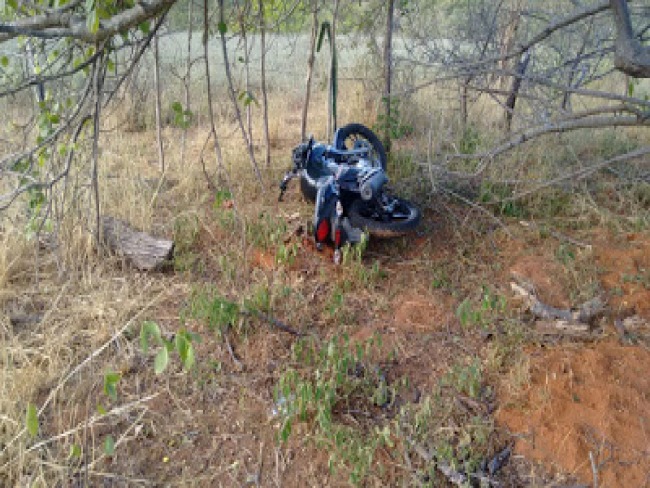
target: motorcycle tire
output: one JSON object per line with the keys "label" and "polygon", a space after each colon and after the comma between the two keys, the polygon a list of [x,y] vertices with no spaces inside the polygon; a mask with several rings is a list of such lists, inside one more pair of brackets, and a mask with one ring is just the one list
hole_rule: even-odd
{"label": "motorcycle tire", "polygon": [[356,142],[364,140],[370,144],[372,148],[371,156],[373,156],[373,166],[379,167],[386,172],[387,162],[387,155],[384,146],[372,130],[361,124],[356,123],[352,123],[339,128],[335,135],[335,139],[333,145],[338,149],[353,149]]}
{"label": "motorcycle tire", "polygon": [[[336,133],[333,145],[336,149],[352,149],[356,141],[361,140],[367,141],[372,146],[373,165],[380,166],[385,172],[387,165],[387,157],[385,149],[381,142],[371,129],[361,124],[356,123],[352,123],[339,128]],[[317,191],[316,185],[304,176],[300,176],[300,189],[305,199],[311,202],[315,202]]]}
{"label": "motorcycle tire", "polygon": [[348,211],[348,216],[353,227],[361,228],[369,232],[372,236],[386,238],[402,236],[414,230],[419,224],[421,215],[419,209],[409,201],[399,198],[395,198],[398,202],[399,207],[406,216],[388,220],[381,219],[378,215],[373,215],[372,210],[368,207],[368,203],[360,199],[353,201]]}

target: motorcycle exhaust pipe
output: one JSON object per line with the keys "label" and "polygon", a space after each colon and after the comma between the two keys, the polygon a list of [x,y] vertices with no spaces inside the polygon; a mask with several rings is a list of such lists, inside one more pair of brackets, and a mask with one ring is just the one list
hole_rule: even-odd
{"label": "motorcycle exhaust pipe", "polygon": [[388,180],[384,172],[374,167],[373,169],[363,175],[360,182],[360,190],[361,198],[365,201],[371,200],[379,191]]}

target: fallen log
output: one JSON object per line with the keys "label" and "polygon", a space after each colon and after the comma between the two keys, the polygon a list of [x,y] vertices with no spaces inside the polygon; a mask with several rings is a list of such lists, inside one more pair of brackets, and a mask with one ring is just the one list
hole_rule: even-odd
{"label": "fallen log", "polygon": [[591,329],[597,318],[601,316],[605,308],[605,304],[600,297],[596,297],[574,308],[568,309],[560,309],[544,303],[538,298],[533,286],[518,276],[512,276],[515,281],[511,282],[511,289],[522,298],[526,307],[535,318],[535,331],[541,336],[552,336],[571,337],[576,339],[591,340],[599,335],[597,328]]}
{"label": "fallen log", "polygon": [[556,320],[568,323],[573,323],[577,322],[585,324],[589,324],[604,311],[605,304],[600,297],[596,297],[586,302],[575,308],[569,309],[560,309],[544,303],[539,300],[531,286],[515,282],[511,282],[511,289],[517,294],[523,298],[528,308],[533,315],[539,319]]}
{"label": "fallen log", "polygon": [[109,216],[101,217],[102,243],[112,252],[123,257],[138,269],[148,271],[159,269],[172,260],[173,256],[174,242],[169,240],[154,237],[146,233],[134,230],[130,225],[123,221]]}

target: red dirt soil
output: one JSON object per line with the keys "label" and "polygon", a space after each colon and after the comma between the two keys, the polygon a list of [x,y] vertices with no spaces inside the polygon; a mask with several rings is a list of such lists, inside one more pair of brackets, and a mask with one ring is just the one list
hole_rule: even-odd
{"label": "red dirt soil", "polygon": [[650,352],[640,347],[622,346],[610,339],[589,348],[538,350],[531,354],[531,384],[519,403],[504,404],[497,414],[497,421],[521,436],[516,445],[516,451],[527,458],[543,462],[576,476],[583,483],[593,483],[590,452],[598,468],[599,487],[641,487],[650,485],[650,374]]}
{"label": "red dirt soil", "polygon": [[[594,260],[601,270],[600,280],[609,304],[610,314],[606,319],[607,338],[590,346],[566,345],[550,348],[537,347],[530,350],[530,381],[526,390],[516,398],[502,397],[502,403],[496,414],[496,421],[517,437],[515,453],[568,474],[589,485],[594,484],[594,466],[597,473],[599,487],[650,487],[650,350],[647,343],[641,346],[625,345],[615,336],[613,322],[633,315],[650,329],[650,237],[632,233],[623,238],[607,235],[596,236],[593,241]],[[510,269],[528,278],[537,288],[541,299],[555,306],[567,307],[566,293],[558,284],[561,268],[549,257],[519,255]]]}

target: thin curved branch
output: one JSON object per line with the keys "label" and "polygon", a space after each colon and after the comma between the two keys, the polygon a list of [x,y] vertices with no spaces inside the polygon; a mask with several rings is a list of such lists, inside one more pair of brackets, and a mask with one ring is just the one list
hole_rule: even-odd
{"label": "thin curved branch", "polygon": [[97,51],[90,57],[71,70],[62,72],[55,75],[43,76],[38,75],[30,77],[28,80],[21,84],[7,90],[0,92],[0,98],[12,95],[28,88],[71,76],[81,71],[95,62],[101,51]]}
{"label": "thin curved branch", "polygon": [[89,77],[80,100],[65,124],[63,124],[45,139],[35,146],[28,150],[18,154],[11,154],[0,161],[0,172],[4,171],[22,159],[31,157],[39,150],[51,144],[58,139],[61,134],[69,128],[72,122],[79,114],[84,104],[90,93],[92,86],[92,77]]}
{"label": "thin curved branch", "polygon": [[507,141],[478,157],[483,160],[476,170],[472,175],[472,177],[480,176],[487,168],[492,160],[497,156],[510,150],[517,146],[543,135],[554,133],[559,133],[581,129],[590,129],[620,127],[645,126],[650,127],[650,118],[628,117],[611,116],[607,117],[591,117],[572,119],[563,121],[553,124],[546,124],[540,127],[535,127],[522,131]]}
{"label": "thin curved branch", "polygon": [[614,164],[629,160],[642,158],[650,154],[650,146],[646,146],[609,159],[590,166],[585,167],[571,173],[562,175],[553,179],[544,182],[530,189],[499,200],[493,203],[504,203],[517,200],[534,193],[540,190],[568,180],[576,181],[585,178],[598,171]]}
{"label": "thin curved branch", "polygon": [[[16,199],[22,194],[31,190],[38,189],[43,190],[50,189],[62,179],[68,176],[71,167],[72,161],[75,151],[74,147],[80,135],[84,125],[91,118],[90,115],[86,115],[79,122],[71,139],[71,148],[66,158],[66,163],[64,168],[62,171],[47,182],[34,182],[30,184],[21,186],[6,196],[0,197],[0,200],[6,200],[6,203],[0,205],[0,211],[3,211],[10,207]],[[26,176],[21,174],[20,177],[23,178]]]}
{"label": "thin curved branch", "polygon": [[150,31],[142,44],[131,61],[129,66],[121,76],[117,84],[106,99],[105,104],[107,105],[112,100],[114,96],[119,90],[121,86],[131,73],[150,44],[153,38],[157,33],[164,21],[169,10],[165,10],[159,18],[154,26]]}

